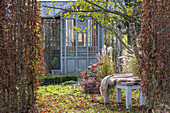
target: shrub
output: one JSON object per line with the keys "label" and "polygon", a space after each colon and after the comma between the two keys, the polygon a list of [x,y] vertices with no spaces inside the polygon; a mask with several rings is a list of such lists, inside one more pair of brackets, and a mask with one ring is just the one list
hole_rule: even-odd
{"label": "shrub", "polygon": [[95,78],[95,77],[91,77],[87,79],[83,79],[83,80],[81,84],[82,88],[83,87],[85,95],[86,94],[100,94],[100,90],[99,89],[101,81],[101,80]]}
{"label": "shrub", "polygon": [[39,77],[40,81],[40,85],[47,85],[54,84],[58,84],[68,81],[72,81],[70,80],[75,81],[77,81],[78,77],[75,75],[61,75],[59,76],[43,76]]}
{"label": "shrub", "polygon": [[76,81],[70,80],[72,81],[68,81],[61,83],[61,85],[65,85],[76,84]]}
{"label": "shrub", "polygon": [[97,56],[98,61],[100,62],[104,62],[104,64],[99,66],[99,71],[98,69],[99,73],[103,74],[102,75],[102,79],[103,78],[114,73],[114,62],[112,60],[112,52],[113,48],[112,47],[108,47],[108,49],[104,44],[104,47],[102,49],[102,54],[98,53]]}
{"label": "shrub", "polygon": [[88,66],[86,70],[81,74],[78,76],[83,79],[80,85],[82,86],[83,89],[84,87],[84,93],[87,94],[87,93],[92,94],[98,94],[100,93],[99,89],[101,80],[101,75],[98,71],[98,67],[99,65],[103,65],[105,63],[99,63],[95,64],[91,63],[91,66]]}

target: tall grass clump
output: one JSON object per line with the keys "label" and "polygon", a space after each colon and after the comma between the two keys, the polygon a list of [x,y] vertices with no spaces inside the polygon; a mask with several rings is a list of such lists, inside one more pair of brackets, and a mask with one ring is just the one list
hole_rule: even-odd
{"label": "tall grass clump", "polygon": [[[138,70],[139,66],[135,56],[134,54],[129,53],[127,49],[126,49],[122,51],[122,56],[118,58],[121,58],[122,60],[122,73],[133,73],[134,76],[138,76],[139,74],[138,75]],[[132,49],[131,49],[132,51],[134,50]]]}
{"label": "tall grass clump", "polygon": [[106,47],[104,44],[104,47],[102,49],[102,53],[98,53],[97,56],[97,58],[99,62],[103,62],[104,64],[99,66],[99,71],[98,69],[99,73],[101,73],[102,77],[103,78],[114,73],[114,63],[112,59],[112,52],[113,48],[111,47]]}

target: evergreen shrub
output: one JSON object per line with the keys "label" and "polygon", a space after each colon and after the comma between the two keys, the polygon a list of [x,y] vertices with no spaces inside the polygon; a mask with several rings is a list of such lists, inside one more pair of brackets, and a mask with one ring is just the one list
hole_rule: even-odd
{"label": "evergreen shrub", "polygon": [[71,81],[67,81],[60,84],[62,85],[67,85],[76,84],[77,82],[72,80]]}
{"label": "evergreen shrub", "polygon": [[39,77],[40,83],[41,86],[45,85],[49,85],[54,84],[52,85],[56,84],[60,84],[67,81],[77,81],[78,77],[75,75],[61,75],[59,76],[41,76]]}

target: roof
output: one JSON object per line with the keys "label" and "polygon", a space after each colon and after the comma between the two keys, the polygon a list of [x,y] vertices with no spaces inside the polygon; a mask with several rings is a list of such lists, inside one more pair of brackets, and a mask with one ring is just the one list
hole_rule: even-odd
{"label": "roof", "polygon": [[[55,4],[56,1],[57,3],[57,5],[53,5],[52,2],[52,0],[37,0],[41,3],[40,4],[48,6],[55,7],[67,8],[68,7],[68,3],[71,2],[75,3],[77,0],[53,0]],[[41,14],[42,12],[41,16],[44,17],[55,17],[57,13],[57,17],[59,14],[60,13],[63,11],[59,9],[52,9],[51,7],[50,11],[51,9],[50,14],[51,15],[47,14],[48,8],[47,7],[43,7],[42,5]]]}

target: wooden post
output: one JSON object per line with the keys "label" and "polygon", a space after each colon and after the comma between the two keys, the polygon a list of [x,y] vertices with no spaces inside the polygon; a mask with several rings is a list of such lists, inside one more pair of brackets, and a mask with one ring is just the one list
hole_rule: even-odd
{"label": "wooden post", "polygon": [[98,40],[98,46],[97,44],[98,48],[97,54],[98,53],[100,52],[100,43],[101,39],[99,38],[101,37],[100,34],[101,36],[100,30],[100,26],[98,25],[97,24],[98,28],[97,26],[98,30],[98,38],[97,36]]}
{"label": "wooden post", "polygon": [[106,93],[107,93],[104,97],[104,103],[107,104],[109,103],[109,88],[108,87]]}
{"label": "wooden post", "polygon": [[131,90],[131,86],[126,86],[126,109],[128,109],[132,108],[132,101]]}
{"label": "wooden post", "polygon": [[139,91],[139,104],[140,106],[145,105],[145,94],[142,95],[142,91]]}
{"label": "wooden post", "polygon": [[60,58],[61,66],[60,64],[61,68],[60,66],[61,72],[62,75],[63,73],[63,52],[62,54],[63,50],[63,35],[62,31],[63,33],[62,23],[63,25],[62,20],[63,19],[61,15],[60,20],[60,24],[61,22],[60,27]]}
{"label": "wooden post", "polygon": [[102,29],[102,37],[101,40],[102,42],[101,49],[104,45],[104,28],[100,28]]}
{"label": "wooden post", "polygon": [[[78,57],[77,59],[78,55],[78,35],[76,30],[76,56],[75,60],[76,64],[76,73],[78,73],[78,69],[77,71],[78,65]],[[76,18],[76,28],[78,25],[77,20]],[[75,17],[77,18],[77,16]]]}
{"label": "wooden post", "polygon": [[[64,58],[64,74],[66,74],[67,70],[66,57],[66,39],[67,41],[66,37],[67,39],[66,35],[66,31],[62,38],[64,38],[64,52],[65,50],[64,55],[65,53]],[[66,30],[66,23],[69,21],[65,19],[67,18],[64,18],[64,23],[65,21],[64,26],[64,30]],[[68,26],[67,25],[67,27],[68,27]]]}
{"label": "wooden post", "polygon": [[121,89],[117,88],[116,89],[116,102],[119,103],[121,102]]}

